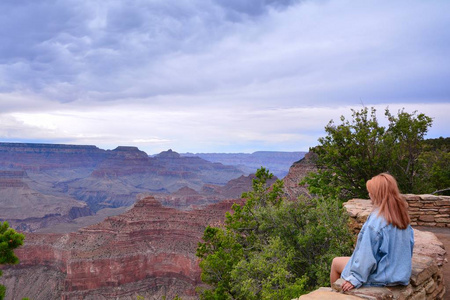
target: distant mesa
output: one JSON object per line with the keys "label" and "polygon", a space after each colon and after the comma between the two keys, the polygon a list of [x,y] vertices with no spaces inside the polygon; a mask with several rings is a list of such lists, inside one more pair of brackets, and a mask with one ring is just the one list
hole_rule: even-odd
{"label": "distant mesa", "polygon": [[138,151],[142,151],[137,148],[139,147],[131,146],[119,146],[117,147],[112,151],[133,151],[131,152]]}

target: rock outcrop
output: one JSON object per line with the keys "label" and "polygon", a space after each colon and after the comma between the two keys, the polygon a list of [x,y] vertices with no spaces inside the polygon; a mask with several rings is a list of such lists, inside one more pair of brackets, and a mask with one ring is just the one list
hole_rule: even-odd
{"label": "rock outcrop", "polygon": [[[7,299],[18,299],[29,296],[36,299],[136,299],[136,295],[151,297],[161,297],[165,295],[172,297],[176,294],[195,298],[194,288],[200,283],[200,271],[195,253],[197,244],[201,239],[204,230],[208,224],[218,225],[223,221],[225,212],[229,210],[234,201],[225,201],[200,209],[182,211],[162,206],[154,197],[147,197],[137,201],[133,208],[121,215],[108,218],[101,223],[84,228],[75,233],[63,234],[26,234],[25,245],[15,251],[20,259],[20,265],[6,268],[0,281],[7,286]],[[20,283],[36,277],[36,271],[47,281],[46,286],[42,286],[41,280],[28,282],[22,286]],[[49,287],[53,289],[53,293],[49,294]]]}
{"label": "rock outcrop", "polygon": [[309,193],[306,185],[298,185],[304,178],[308,173],[318,171],[314,162],[316,154],[309,152],[305,154],[304,158],[297,162],[292,165],[290,169],[288,174],[283,178],[284,186],[284,191],[287,198],[294,200],[303,195],[308,197]]}

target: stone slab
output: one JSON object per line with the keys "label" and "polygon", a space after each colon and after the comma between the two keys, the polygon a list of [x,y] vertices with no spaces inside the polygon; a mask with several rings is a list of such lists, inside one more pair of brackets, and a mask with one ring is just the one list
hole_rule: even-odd
{"label": "stone slab", "polygon": [[365,298],[363,298],[351,295],[341,293],[330,291],[317,290],[315,291],[305,295],[303,295],[299,298],[293,300],[360,300]]}

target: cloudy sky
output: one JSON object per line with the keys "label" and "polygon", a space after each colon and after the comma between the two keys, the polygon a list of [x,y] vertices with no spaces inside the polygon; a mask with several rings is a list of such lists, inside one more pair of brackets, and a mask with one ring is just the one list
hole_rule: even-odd
{"label": "cloudy sky", "polygon": [[325,0],[308,1],[280,0],[1,0],[0,6],[0,142],[34,142],[96,145],[103,149],[112,149],[120,145],[134,145],[152,155],[170,148],[178,152],[251,152],[259,150],[300,151],[316,144],[330,118],[338,121],[341,115],[351,116],[350,109],[377,107],[380,121],[384,118],[383,111],[388,106],[393,113],[402,108],[408,112],[419,111],[435,119],[427,137],[450,136],[450,1],[386,0],[367,1]]}

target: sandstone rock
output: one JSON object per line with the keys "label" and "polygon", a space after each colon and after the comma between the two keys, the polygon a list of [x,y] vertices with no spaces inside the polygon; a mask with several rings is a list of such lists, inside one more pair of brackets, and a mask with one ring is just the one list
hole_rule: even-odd
{"label": "sandstone rock", "polygon": [[[141,294],[159,298],[166,292],[173,296],[176,294],[190,296],[195,295],[195,288],[200,282],[200,271],[195,251],[205,228],[209,224],[217,225],[223,221],[225,213],[235,201],[226,201],[203,208],[189,211],[182,211],[162,206],[155,198],[147,197],[138,201],[133,208],[121,215],[110,217],[101,223],[84,228],[75,233],[63,234],[26,234],[25,245],[16,251],[20,261],[19,266],[6,267],[0,281],[7,284],[7,299],[12,295],[18,298],[31,296],[35,299],[115,299],[119,297],[125,299]],[[32,291],[31,295],[22,291],[20,285],[14,284],[30,278],[31,272],[39,268],[39,275],[50,280],[55,287],[52,297],[38,297],[41,283],[32,281],[27,284],[27,291]]]}
{"label": "sandstone rock", "polygon": [[410,281],[413,286],[417,286],[421,285],[435,274],[438,270],[437,266],[432,258],[420,255],[413,255],[413,264],[411,277]]}
{"label": "sandstone rock", "polygon": [[434,215],[420,215],[419,218],[420,221],[429,222],[434,222],[435,220]]}
{"label": "sandstone rock", "polygon": [[339,293],[335,292],[330,289],[320,289],[310,293],[302,296],[294,300],[359,300],[363,298],[361,298],[356,296]]}
{"label": "sandstone rock", "polygon": [[316,171],[317,169],[314,162],[315,158],[315,153],[308,152],[301,160],[293,164],[290,169],[288,174],[283,178],[284,187],[284,191],[287,197],[292,200],[296,200],[300,196],[304,196],[309,197],[309,192],[306,186],[298,185],[308,173]]}
{"label": "sandstone rock", "polygon": [[422,194],[420,195],[419,195],[421,199],[421,200],[426,201],[434,201],[439,198],[438,197],[438,196],[433,195],[429,194]]}
{"label": "sandstone rock", "polygon": [[195,153],[197,154],[188,153],[180,154],[183,156],[197,156],[208,161],[221,163],[225,165],[235,165],[247,175],[255,173],[257,169],[263,166],[276,176],[279,178],[284,178],[288,173],[289,168],[305,156],[306,152],[288,152],[266,151],[259,151],[252,153]]}
{"label": "sandstone rock", "polygon": [[438,266],[442,266],[445,260],[446,251],[443,244],[433,233],[425,231],[421,231],[414,228],[414,236],[415,242],[413,259],[419,260],[423,257],[428,257],[432,259]]}
{"label": "sandstone rock", "polygon": [[446,200],[441,200],[436,202],[436,205],[439,206],[450,206],[450,199],[444,199]]}

